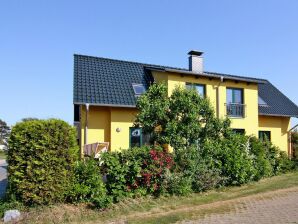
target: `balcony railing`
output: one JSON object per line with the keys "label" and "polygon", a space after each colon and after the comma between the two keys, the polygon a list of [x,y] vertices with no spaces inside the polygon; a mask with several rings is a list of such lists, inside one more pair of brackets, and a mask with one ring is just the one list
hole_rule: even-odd
{"label": "balcony railing", "polygon": [[245,104],[229,103],[230,104],[225,104],[226,106],[226,112],[227,116],[232,117],[242,118],[245,117],[245,110],[246,106]]}

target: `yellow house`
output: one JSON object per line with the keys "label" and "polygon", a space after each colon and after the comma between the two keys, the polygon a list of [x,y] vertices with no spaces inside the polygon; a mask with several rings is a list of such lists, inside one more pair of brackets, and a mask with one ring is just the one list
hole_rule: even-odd
{"label": "yellow house", "polygon": [[291,153],[289,141],[290,117],[298,117],[298,107],[267,80],[203,71],[203,52],[195,51],[189,51],[189,69],[155,65],[133,62],[81,55],[74,55],[74,120],[79,132],[79,141],[82,149],[85,144],[100,142],[109,142],[109,150],[116,150],[126,149],[132,146],[141,145],[146,140],[141,129],[133,128],[133,122],[137,113],[136,104],[137,97],[146,91],[153,82],[164,82],[168,85],[169,96],[175,87],[179,85],[188,88],[195,88],[199,93],[209,98],[216,112],[217,116],[223,118],[227,116],[231,119],[231,126],[236,132],[263,138],[267,137],[282,150]]}

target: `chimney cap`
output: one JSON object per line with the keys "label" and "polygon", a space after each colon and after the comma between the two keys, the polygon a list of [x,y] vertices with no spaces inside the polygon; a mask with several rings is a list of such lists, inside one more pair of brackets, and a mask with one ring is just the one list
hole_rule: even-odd
{"label": "chimney cap", "polygon": [[201,56],[204,52],[193,50],[192,50],[188,52],[188,56],[189,55]]}

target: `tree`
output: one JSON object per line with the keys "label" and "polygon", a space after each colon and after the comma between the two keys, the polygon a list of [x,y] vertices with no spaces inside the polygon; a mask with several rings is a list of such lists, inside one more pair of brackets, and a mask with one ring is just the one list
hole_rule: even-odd
{"label": "tree", "polygon": [[162,145],[165,144],[169,144],[174,147],[174,149],[184,148],[205,141],[209,138],[218,138],[226,133],[229,126],[229,120],[221,120],[215,117],[214,111],[210,104],[209,100],[199,95],[195,90],[178,87],[174,89],[170,97],[168,97],[168,90],[166,85],[164,83],[160,84],[153,84],[146,93],[139,98],[137,102],[137,107],[140,111],[136,117],[135,126],[142,127],[145,133],[150,133],[154,141]]}
{"label": "tree", "polygon": [[296,158],[298,157],[298,131],[296,128],[291,134],[291,140],[293,148],[293,157]]}
{"label": "tree", "polygon": [[29,121],[40,120],[38,118],[30,117],[26,117],[28,118],[24,118],[20,121],[24,122]]}
{"label": "tree", "polygon": [[0,145],[4,145],[7,146],[7,142],[10,134],[10,130],[11,131],[9,126],[8,126],[6,122],[0,119]]}

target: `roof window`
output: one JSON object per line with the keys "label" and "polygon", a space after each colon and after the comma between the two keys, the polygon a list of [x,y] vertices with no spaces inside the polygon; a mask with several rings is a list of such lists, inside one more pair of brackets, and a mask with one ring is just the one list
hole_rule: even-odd
{"label": "roof window", "polygon": [[132,84],[135,95],[138,96],[144,93],[145,93],[146,89],[145,91],[145,88],[143,84]]}
{"label": "roof window", "polygon": [[268,105],[259,95],[258,97],[258,105],[261,106],[268,106]]}

